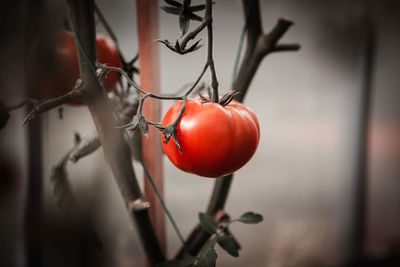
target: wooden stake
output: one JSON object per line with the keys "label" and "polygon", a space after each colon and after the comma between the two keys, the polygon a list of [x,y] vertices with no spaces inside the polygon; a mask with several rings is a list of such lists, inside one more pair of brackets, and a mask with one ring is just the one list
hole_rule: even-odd
{"label": "wooden stake", "polygon": [[[136,0],[139,47],[139,58],[140,80],[141,88],[148,92],[156,94],[160,94],[159,64],[159,48],[155,40],[158,39],[158,0]],[[163,196],[163,177],[162,150],[160,134],[154,127],[149,127],[149,131],[148,135],[143,137],[142,144],[143,142],[142,154],[144,163],[153,179],[162,196]],[[161,246],[165,255],[166,251],[165,222],[165,215],[162,207],[148,179],[145,176],[145,198],[150,204],[150,215]],[[143,114],[148,120],[157,122],[161,120],[161,108],[160,101],[152,99],[148,99],[143,108]]]}

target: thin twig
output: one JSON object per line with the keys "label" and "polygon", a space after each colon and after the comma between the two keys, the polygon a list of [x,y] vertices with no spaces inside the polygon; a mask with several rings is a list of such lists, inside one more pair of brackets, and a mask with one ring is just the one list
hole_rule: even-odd
{"label": "thin twig", "polygon": [[[241,93],[234,98],[241,102],[243,101],[247,91],[254,76],[260,64],[265,56],[275,51],[280,49],[278,43],[279,39],[283,36],[293,23],[292,21],[286,18],[279,18],[276,24],[273,28],[268,34],[263,34],[261,31],[256,39],[254,36],[247,36],[256,42],[252,44],[248,44],[245,55],[242,62],[236,79],[233,85],[232,89]],[[246,8],[250,8],[249,6],[251,1],[243,1]],[[252,12],[258,13],[259,4],[256,4],[256,8]],[[296,48],[297,50],[301,47],[296,44]],[[248,28],[250,29],[252,28],[251,23]],[[250,20],[249,24],[250,23],[254,22],[254,20]]]}
{"label": "thin twig", "polygon": [[364,38],[364,49],[363,53],[364,59],[359,97],[359,108],[357,114],[358,120],[356,129],[357,142],[356,140],[355,151],[356,151],[355,160],[356,167],[351,201],[350,203],[352,215],[349,232],[349,262],[356,261],[364,257],[365,251],[365,246],[367,231],[368,205],[368,161],[370,149],[369,145],[369,141],[371,117],[371,106],[373,90],[373,85],[376,50],[376,31],[373,18],[371,5],[369,1],[364,1],[364,11],[362,23]]}
{"label": "thin twig", "polygon": [[213,93],[212,98],[211,96],[211,101],[217,103],[219,99],[218,90],[218,83],[213,57],[213,33],[212,20],[213,22],[212,13],[212,0],[206,0],[205,19],[208,23],[207,24],[207,29],[208,47],[207,58],[207,62],[210,68],[212,81],[211,82],[211,86]]}
{"label": "thin twig", "polygon": [[[145,119],[142,112],[142,108],[145,100],[149,97],[161,100],[183,100],[185,103],[182,107],[176,121],[169,127],[176,127],[186,108],[186,100],[189,94],[192,93],[200,81],[207,69],[209,65],[208,61],[203,68],[200,74],[197,78],[193,84],[182,96],[166,95],[159,95],[148,93],[142,89],[133,81],[125,71],[120,68],[115,67],[111,67],[97,63],[97,67],[100,69],[96,73],[101,77],[105,77],[105,74],[109,71],[116,71],[122,74],[130,85],[135,89],[136,89],[138,93],[143,95],[139,99],[139,104],[137,114],[137,116],[143,119],[145,123],[154,126],[162,131],[166,128],[160,126],[160,123],[156,122],[151,122]],[[135,129],[138,125],[135,124],[138,123],[133,121],[130,123],[122,126],[122,128]],[[169,141],[169,138],[165,139]]]}
{"label": "thin twig", "polygon": [[36,105],[37,101],[38,100],[31,98],[29,98],[22,101],[23,102],[13,105],[5,107],[7,108],[5,109],[9,112],[20,108],[24,106],[25,105],[29,104],[33,106],[34,105]]}
{"label": "thin twig", "polygon": [[23,122],[23,126],[29,121],[33,119],[36,115],[47,111],[57,107],[68,102],[75,100],[82,97],[83,86],[83,82],[82,79],[78,79],[73,89],[66,94],[57,98],[51,99],[40,104],[34,107],[26,117]]}
{"label": "thin twig", "polygon": [[118,40],[115,33],[114,32],[103,14],[95,2],[94,7],[95,11],[98,17],[109,35],[113,40],[116,43],[118,43]]}
{"label": "thin twig", "polygon": [[300,49],[300,45],[298,44],[280,44],[273,48],[274,49],[270,52],[279,52],[298,51]]}
{"label": "thin twig", "polygon": [[[95,2],[94,7],[95,11],[100,21],[106,30],[109,35],[113,40],[117,45],[118,43],[118,41],[117,37],[112,28],[105,17],[100,9]],[[126,60],[122,54],[122,53],[120,50],[118,45],[117,46],[117,50],[123,65],[127,65]]]}

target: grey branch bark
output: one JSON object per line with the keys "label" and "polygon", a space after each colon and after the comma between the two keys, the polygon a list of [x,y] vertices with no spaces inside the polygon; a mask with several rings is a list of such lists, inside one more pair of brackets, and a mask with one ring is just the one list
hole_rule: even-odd
{"label": "grey branch bark", "polygon": [[[267,34],[263,33],[260,11],[259,0],[242,0],[244,11],[245,19],[249,18],[247,29],[247,42],[246,51],[232,89],[240,93],[234,98],[241,103],[244,99],[251,82],[263,58],[268,54],[279,50],[294,51],[300,49],[300,46],[296,44],[291,44],[289,48],[287,45],[278,45],[277,43],[293,23],[293,22],[286,18],[280,18],[274,28]],[[219,210],[223,210],[227,199],[233,178],[233,174],[216,179],[215,184],[206,213],[211,216],[215,216]],[[189,251],[195,256],[207,240],[209,239],[210,235],[202,229],[200,225],[197,225],[187,239],[186,244]],[[176,258],[182,258],[185,252],[183,248],[176,254]]]}
{"label": "grey branch bark", "polygon": [[153,266],[158,262],[164,261],[165,259],[158,240],[152,225],[146,205],[139,209],[137,207],[138,202],[145,203],[132,166],[129,147],[122,137],[122,130],[116,128],[118,123],[108,100],[96,78],[94,71],[91,68],[90,64],[96,62],[97,59],[95,41],[94,0],[68,0],[72,20],[78,38],[77,43],[77,48],[81,45],[88,59],[91,63],[87,62],[86,57],[79,53],[80,76],[85,85],[85,89],[82,93],[83,100],[85,101],[92,115],[103,149],[105,157],[109,164],[115,179],[118,185],[131,218],[135,223],[140,240],[143,246],[150,264]]}

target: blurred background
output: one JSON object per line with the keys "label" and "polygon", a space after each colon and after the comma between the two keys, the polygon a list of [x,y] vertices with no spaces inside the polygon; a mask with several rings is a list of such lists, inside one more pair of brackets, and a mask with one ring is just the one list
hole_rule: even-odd
{"label": "blurred background", "polygon": [[[249,163],[236,173],[225,210],[234,218],[249,210],[263,214],[264,222],[255,226],[233,225],[231,230],[242,246],[239,258],[234,258],[218,248],[217,266],[340,266],[349,256],[354,216],[353,204],[357,169],[357,147],[366,41],[363,1],[321,0],[261,0],[260,4],[264,31],[268,32],[282,15],[293,19],[295,24],[283,38],[281,42],[299,43],[302,47],[299,52],[275,53],[265,58],[252,82],[245,101],[258,117],[261,129],[261,139],[257,152]],[[78,203],[95,229],[97,248],[92,249],[80,242],[82,247],[75,247],[73,236],[79,236],[79,223],[57,209],[49,180],[51,169],[73,145],[75,131],[84,136],[91,135],[95,130],[88,108],[64,105],[64,118],[60,120],[58,110],[53,110],[33,119],[41,133],[36,136],[32,126],[20,127],[29,109],[12,110],[7,126],[0,131],[1,182],[0,186],[0,266],[26,266],[25,230],[40,220],[44,228],[42,259],[45,266],[82,266],[74,261],[66,248],[71,247],[83,255],[93,255],[105,266],[125,267],[145,265],[144,253],[133,228],[110,170],[100,149],[76,164],[68,163],[69,178]],[[400,242],[400,89],[399,15],[400,2],[393,0],[379,1],[370,1],[375,30],[375,50],[372,83],[371,117],[368,135],[369,147],[367,173],[368,180],[365,252],[372,257],[379,257],[399,248]],[[63,29],[69,13],[65,0],[43,1],[45,9],[28,17],[28,10],[38,6],[32,1],[2,1],[1,6],[1,27],[0,60],[3,66],[0,75],[0,99],[6,106],[18,103],[30,95],[25,86],[24,52],[29,45],[27,27],[32,19],[48,31]],[[181,172],[164,157],[165,200],[182,233],[187,236],[198,221],[197,213],[205,209],[215,181]],[[214,6],[214,56],[221,93],[230,90],[234,62],[244,21],[241,2],[217,0]],[[202,69],[206,55],[205,48],[181,57],[160,44],[161,89],[163,93],[174,93],[183,85],[194,80]],[[117,35],[121,50],[127,59],[134,58],[138,49],[135,1],[125,0],[112,1],[98,0],[96,2]],[[176,40],[179,36],[178,17],[159,11],[160,39]],[[26,193],[29,186],[41,188],[41,215],[27,213],[25,207],[34,200]],[[171,225],[167,221],[168,255],[172,258],[180,248],[180,243]],[[37,173],[42,180],[33,184],[28,182],[29,173]],[[135,170],[143,185],[141,166],[135,162]],[[172,103],[163,101],[162,106],[164,113]],[[99,22],[97,32],[107,33]],[[211,79],[208,73],[203,80],[208,83]],[[34,223],[26,226],[24,218]]]}

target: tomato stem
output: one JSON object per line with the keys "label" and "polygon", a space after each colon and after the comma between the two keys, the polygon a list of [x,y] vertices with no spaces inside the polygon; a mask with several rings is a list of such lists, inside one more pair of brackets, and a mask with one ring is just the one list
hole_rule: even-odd
{"label": "tomato stem", "polygon": [[211,101],[217,103],[219,98],[218,89],[219,84],[218,83],[213,56],[213,29],[212,24],[213,20],[212,15],[212,0],[206,0],[206,6],[204,20],[208,22],[207,25],[207,34],[208,44],[207,61],[210,67],[212,81],[211,82],[211,86],[213,94],[212,95]]}

